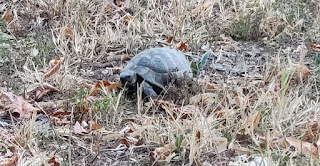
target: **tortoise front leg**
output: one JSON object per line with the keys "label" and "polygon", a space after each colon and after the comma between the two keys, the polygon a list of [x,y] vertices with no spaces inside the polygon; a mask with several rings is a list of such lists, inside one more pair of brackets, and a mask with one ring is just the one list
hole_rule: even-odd
{"label": "tortoise front leg", "polygon": [[143,90],[147,97],[151,97],[153,99],[157,97],[157,93],[154,91],[152,87],[148,82],[144,81],[143,80],[142,85]]}

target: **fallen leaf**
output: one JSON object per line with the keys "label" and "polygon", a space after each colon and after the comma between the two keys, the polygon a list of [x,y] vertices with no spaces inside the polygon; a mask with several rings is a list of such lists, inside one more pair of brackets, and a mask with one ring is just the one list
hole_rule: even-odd
{"label": "fallen leaf", "polygon": [[65,27],[65,33],[67,37],[69,37],[73,42],[74,40],[74,34],[72,29],[68,27]]}
{"label": "fallen leaf", "polygon": [[303,78],[304,78],[310,75],[310,71],[307,66],[298,64],[293,64],[293,66],[299,74],[301,74]]}
{"label": "fallen leaf", "polygon": [[259,111],[253,115],[248,121],[247,124],[249,128],[246,129],[251,130],[250,132],[253,133],[253,132],[258,126],[260,122],[260,116],[261,112]]}
{"label": "fallen leaf", "polygon": [[39,88],[38,88],[37,92],[36,90],[35,100],[38,101],[45,95],[49,93],[50,92],[55,92],[59,91],[57,88],[48,84],[46,85],[42,88],[43,87]]}
{"label": "fallen leaf", "polygon": [[120,138],[120,142],[128,147],[130,147],[134,145],[134,146],[138,146],[143,144],[143,139],[138,138],[130,136],[125,136],[124,138]]}
{"label": "fallen leaf", "polygon": [[173,39],[173,36],[167,37],[168,36],[164,37],[167,39],[167,43],[171,43]]}
{"label": "fallen leaf", "polygon": [[4,108],[5,106],[14,102],[15,101],[15,97],[13,93],[9,92],[5,92],[4,89],[5,89],[4,87],[2,91],[2,88],[0,88],[0,108]]}
{"label": "fallen leaf", "polygon": [[6,141],[14,142],[15,140],[14,134],[13,136],[12,133],[8,132],[7,129],[1,128],[0,129],[0,142],[8,142]]}
{"label": "fallen leaf", "polygon": [[6,106],[5,107],[6,110],[9,111],[15,115],[20,118],[30,118],[34,111],[39,111],[40,109],[33,107],[32,104],[28,103],[22,96],[18,96],[16,100],[13,103]]}
{"label": "fallen leaf", "polygon": [[183,41],[179,42],[177,45],[177,48],[181,51],[185,52],[189,52],[192,50],[190,49],[189,49],[185,42],[181,42]]}
{"label": "fallen leaf", "polygon": [[294,147],[295,149],[296,147],[297,152],[301,153],[308,156],[311,154],[311,156],[316,158],[317,160],[319,156],[318,149],[319,148],[315,146],[311,143],[302,141],[291,137],[288,137],[284,139],[290,144],[288,145],[290,145]]}
{"label": "fallen leaf", "polygon": [[315,52],[320,52],[320,45],[318,44],[313,44],[312,46],[312,50]]}
{"label": "fallen leaf", "polygon": [[134,28],[136,24],[135,25],[135,21],[134,17],[129,14],[127,14],[127,15],[123,17],[122,21],[125,25],[130,27],[133,28]]}
{"label": "fallen leaf", "polygon": [[167,158],[170,154],[170,150],[174,149],[175,147],[175,145],[173,144],[166,144],[165,146],[156,148],[153,152],[150,153],[150,157],[152,161],[163,161],[167,159]]}
{"label": "fallen leaf", "polygon": [[90,130],[92,131],[93,130],[97,130],[103,128],[94,121],[91,120],[88,122],[90,126]]}
{"label": "fallen leaf", "polygon": [[16,164],[18,160],[18,156],[16,155],[12,155],[14,156],[0,156],[0,166],[11,166]]}
{"label": "fallen leaf", "polygon": [[60,166],[60,163],[55,160],[55,157],[52,157],[48,162],[49,164],[53,164],[55,166]]}
{"label": "fallen leaf", "polygon": [[113,83],[109,86],[108,87],[108,91],[110,92],[114,91],[112,90],[121,86],[121,83],[119,82],[115,82],[117,83]]}
{"label": "fallen leaf", "polygon": [[62,107],[66,105],[67,105],[68,101],[66,100],[56,100],[56,101],[40,102],[38,102],[39,106],[44,109],[44,110],[57,108]]}
{"label": "fallen leaf", "polygon": [[11,10],[7,11],[6,11],[2,18],[3,18],[3,19],[7,24],[12,20],[13,16],[13,14]]}
{"label": "fallen leaf", "polygon": [[114,11],[113,7],[110,5],[108,5],[108,6],[104,8],[105,13],[109,13],[107,12],[113,13]]}
{"label": "fallen leaf", "polygon": [[77,134],[88,134],[88,133],[83,127],[83,125],[82,127],[78,121],[77,121],[75,125],[74,124],[73,132]]}
{"label": "fallen leaf", "polygon": [[226,150],[227,150],[228,142],[227,138],[222,137],[218,137],[213,139],[214,145],[213,145],[217,151],[217,153],[220,153]]}
{"label": "fallen leaf", "polygon": [[110,68],[106,67],[104,71],[101,72],[106,75],[119,74],[123,69],[123,67],[116,67]]}
{"label": "fallen leaf", "polygon": [[110,82],[106,80],[101,80],[103,81],[97,81],[94,85],[90,90],[88,95],[91,96],[95,94],[97,92],[103,89],[102,88],[102,87],[106,87],[111,85],[111,84]]}
{"label": "fallen leaf", "polygon": [[97,81],[94,85],[90,90],[88,95],[91,96],[98,92],[98,91],[102,90],[103,87],[107,87],[109,92],[112,92],[113,90],[114,89],[122,85],[121,84],[120,82],[112,83],[108,82],[110,81],[104,80],[102,81]]}
{"label": "fallen leaf", "polygon": [[60,109],[54,112],[50,115],[50,118],[53,123],[53,124],[61,126],[70,124],[71,114],[71,112],[63,108]]}
{"label": "fallen leaf", "polygon": [[51,60],[49,63],[49,65],[50,67],[48,71],[43,74],[42,79],[43,80],[44,80],[56,73],[59,69],[64,60],[63,56],[62,58],[61,56],[60,60],[54,59],[56,60]]}

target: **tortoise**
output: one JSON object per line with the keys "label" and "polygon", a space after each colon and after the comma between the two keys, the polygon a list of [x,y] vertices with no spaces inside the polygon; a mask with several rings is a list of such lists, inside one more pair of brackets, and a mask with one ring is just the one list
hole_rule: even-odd
{"label": "tortoise", "polygon": [[158,95],[155,90],[157,89],[157,92],[164,90],[166,85],[174,78],[182,78],[186,75],[188,77],[192,78],[192,71],[190,65],[185,56],[182,52],[172,49],[164,47],[158,48],[153,48],[145,50],[133,57],[120,73],[120,77],[121,83],[129,86],[133,86],[137,83],[141,84],[144,94],[148,97],[154,98]]}

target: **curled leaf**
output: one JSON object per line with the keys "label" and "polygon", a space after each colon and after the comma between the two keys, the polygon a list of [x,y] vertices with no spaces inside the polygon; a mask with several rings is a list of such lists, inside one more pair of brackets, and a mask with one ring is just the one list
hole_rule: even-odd
{"label": "curled leaf", "polygon": [[5,92],[3,88],[3,91],[1,88],[0,90],[0,108],[2,108],[9,104],[13,103],[15,101],[15,97],[14,94],[13,94],[9,92]]}
{"label": "curled leaf", "polygon": [[291,137],[287,137],[285,140],[289,143],[289,145],[293,146],[297,151],[297,152],[302,153],[305,155],[309,156],[310,155],[318,159],[319,155],[318,151],[318,147],[315,146],[311,143],[302,141]]}
{"label": "curled leaf", "polygon": [[301,74],[303,78],[304,78],[310,75],[310,71],[307,66],[298,64],[293,64],[293,66],[299,74]]}
{"label": "curled leaf", "polygon": [[112,92],[112,90],[122,85],[121,84],[120,82],[112,83],[108,82],[110,81],[104,80],[102,81],[97,81],[92,87],[89,92],[89,96],[91,96],[95,94],[97,92],[101,90],[102,90],[103,87],[107,87],[109,92]]}
{"label": "curled leaf", "polygon": [[73,42],[74,40],[74,34],[71,28],[67,27],[65,27],[65,32],[66,36],[72,40]]}
{"label": "curled leaf", "polygon": [[28,103],[22,96],[18,96],[16,100],[11,104],[8,105],[4,108],[8,111],[9,111],[15,115],[20,118],[30,118],[34,111],[39,111],[39,109],[32,106],[32,104]]}
{"label": "curled leaf", "polygon": [[13,16],[13,14],[11,10],[7,11],[6,11],[2,18],[3,18],[3,20],[7,23],[8,23],[12,20]]}
{"label": "curled leaf", "polygon": [[74,124],[73,132],[77,134],[88,134],[88,133],[84,128],[79,122],[76,122],[75,126]]}
{"label": "curled leaf", "polygon": [[44,80],[56,73],[60,68],[61,64],[63,63],[64,59],[65,58],[61,57],[60,60],[54,59],[56,60],[51,60],[49,63],[50,68],[49,69],[48,71],[43,74],[42,79],[43,80]]}
{"label": "curled leaf", "polygon": [[163,161],[167,159],[167,158],[170,154],[170,149],[174,149],[175,147],[175,145],[171,144],[166,144],[165,146],[156,148],[153,152],[150,153],[150,157],[152,161]]}

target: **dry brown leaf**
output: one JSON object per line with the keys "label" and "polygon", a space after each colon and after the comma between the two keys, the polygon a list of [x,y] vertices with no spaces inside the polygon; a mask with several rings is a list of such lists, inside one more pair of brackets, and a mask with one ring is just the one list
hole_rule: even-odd
{"label": "dry brown leaf", "polygon": [[6,11],[2,18],[3,18],[4,21],[8,24],[13,18],[13,14],[11,10],[7,11]]}
{"label": "dry brown leaf", "polygon": [[207,84],[206,82],[205,89],[207,91],[214,90],[215,88],[214,84],[208,82]]}
{"label": "dry brown leaf", "polygon": [[290,145],[297,149],[298,152],[308,156],[311,154],[311,156],[317,158],[318,160],[319,155],[318,151],[318,147],[315,146],[311,143],[302,141],[291,137],[288,137],[284,139],[290,144],[288,145]]}
{"label": "dry brown leaf", "polygon": [[261,112],[259,111],[253,115],[248,121],[247,124],[249,128],[251,131],[252,132],[257,128],[260,122],[260,116]]}
{"label": "dry brown leaf", "polygon": [[89,92],[89,96],[91,96],[98,92],[98,91],[102,90],[102,87],[107,87],[109,92],[112,92],[113,90],[114,89],[122,85],[121,84],[120,82],[112,83],[108,82],[110,81],[104,80],[102,81],[97,81],[92,87]]}
{"label": "dry brown leaf", "polygon": [[93,130],[97,130],[103,128],[94,121],[91,120],[88,122],[90,126],[90,130],[92,131]]}
{"label": "dry brown leaf", "polygon": [[13,102],[13,103],[6,106],[5,109],[9,111],[15,115],[20,118],[30,118],[34,111],[39,111],[40,109],[33,107],[32,104],[28,103],[22,96],[18,96],[16,101]]}
{"label": "dry brown leaf", "polygon": [[18,156],[16,155],[12,155],[14,156],[0,156],[0,166],[11,166],[16,164],[18,160]]}
{"label": "dry brown leaf", "polygon": [[80,126],[82,125],[77,121],[75,125],[74,124],[73,132],[77,134],[88,134],[88,132],[82,127],[84,126]]}
{"label": "dry brown leaf", "polygon": [[173,36],[167,37],[166,35],[165,39],[166,37],[167,43],[171,43],[173,39]]}
{"label": "dry brown leaf", "polygon": [[49,164],[53,164],[55,166],[60,166],[60,163],[55,160],[55,157],[52,157],[48,162]]}
{"label": "dry brown leaf", "polygon": [[310,75],[310,71],[307,66],[303,65],[295,64],[293,64],[293,66],[300,75],[301,73],[303,78],[304,78]]}
{"label": "dry brown leaf", "polygon": [[120,142],[128,147],[134,146],[138,146],[143,144],[143,139],[141,139],[136,137],[128,136],[123,137],[125,138],[120,138]]}
{"label": "dry brown leaf", "polygon": [[63,108],[60,109],[54,112],[50,115],[50,118],[53,123],[53,124],[61,126],[70,124],[71,114],[72,113],[67,110]]}
{"label": "dry brown leaf", "polygon": [[38,105],[45,110],[50,109],[52,109],[65,106],[68,102],[67,100],[56,100],[56,101],[40,102],[39,101]]}
{"label": "dry brown leaf", "polygon": [[221,137],[217,137],[219,138],[214,138],[213,140],[215,144],[214,145],[215,149],[219,152],[218,153],[224,152],[223,151],[227,150],[228,142],[227,138]]}
{"label": "dry brown leaf", "polygon": [[164,100],[154,100],[153,102],[156,104],[160,105],[164,108],[177,108],[177,105],[174,104]]}
{"label": "dry brown leaf", "polygon": [[312,46],[312,50],[315,52],[320,52],[320,45],[318,44],[313,44]]}
{"label": "dry brown leaf", "polygon": [[128,14],[129,15],[124,16],[122,20],[123,23],[127,26],[129,26],[129,24],[131,28],[134,28],[135,26],[135,21],[134,17]]}
{"label": "dry brown leaf", "polygon": [[121,137],[120,140],[121,143],[126,145],[127,147],[136,146],[142,145],[144,142],[142,138],[141,137],[141,131],[138,130],[137,127],[141,127],[141,125],[138,125],[134,123],[130,122],[129,123],[125,128],[118,132],[122,135],[122,139]]}
{"label": "dry brown leaf", "polygon": [[49,69],[48,71],[43,74],[42,79],[43,80],[44,80],[56,73],[60,68],[61,64],[63,63],[64,59],[62,56],[59,60],[55,59],[56,60],[51,60],[49,63],[50,68]]}
{"label": "dry brown leaf", "polygon": [[121,83],[119,82],[115,82],[117,83],[113,83],[109,86],[108,87],[108,91],[110,92],[114,91],[112,90],[121,86]]}
{"label": "dry brown leaf", "polygon": [[112,13],[114,12],[114,11],[113,7],[110,5],[108,5],[108,6],[104,8],[105,13],[109,13],[107,12]]}
{"label": "dry brown leaf", "polygon": [[186,52],[190,52],[191,51],[190,47],[189,49],[186,43],[181,41],[182,42],[180,42],[177,44],[177,48],[181,51]]}
{"label": "dry brown leaf", "polygon": [[116,67],[110,68],[106,67],[105,69],[110,75],[113,74],[119,74],[123,69],[123,67]]}
{"label": "dry brown leaf", "polygon": [[192,13],[195,14],[202,11],[206,9],[211,5],[213,1],[211,0],[207,0],[203,3],[202,4],[202,5],[192,10]]}
{"label": "dry brown leaf", "polygon": [[67,37],[69,37],[73,42],[74,40],[74,34],[72,29],[68,27],[65,27],[65,33]]}
{"label": "dry brown leaf", "polygon": [[170,154],[170,150],[175,148],[175,145],[173,144],[167,144],[163,147],[160,147],[155,149],[154,151],[150,153],[150,157],[152,161],[163,161],[167,159],[167,158]]}
{"label": "dry brown leaf", "polygon": [[94,87],[93,85],[89,92],[89,96],[93,95],[98,91],[102,90],[102,87],[106,87],[111,85],[111,83],[109,81],[105,80],[101,81],[97,81],[94,85]]}
{"label": "dry brown leaf", "polygon": [[0,142],[8,142],[6,141],[14,142],[15,140],[15,138],[13,134],[7,131],[9,130],[2,128],[0,128]]}
{"label": "dry brown leaf", "polygon": [[0,88],[0,108],[4,108],[5,106],[14,102],[15,101],[15,97],[14,94],[13,94],[10,92],[5,92],[4,89],[5,89],[4,87],[2,91],[2,88]]}
{"label": "dry brown leaf", "polygon": [[59,91],[56,87],[48,85],[45,85],[44,88],[39,88],[36,92],[35,100],[37,101],[41,99],[42,97],[50,92],[54,92]]}

